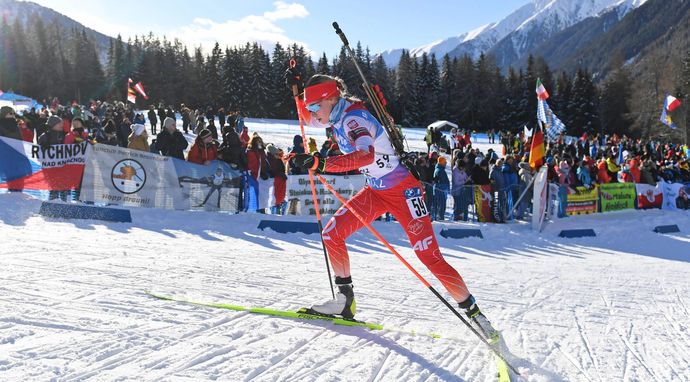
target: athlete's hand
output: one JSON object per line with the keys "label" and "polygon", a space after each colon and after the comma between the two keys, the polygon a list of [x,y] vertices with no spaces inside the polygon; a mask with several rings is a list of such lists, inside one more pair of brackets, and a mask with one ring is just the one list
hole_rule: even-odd
{"label": "athlete's hand", "polygon": [[301,89],[302,85],[301,73],[297,67],[289,67],[284,74],[285,82],[288,88],[291,90],[293,89],[293,86],[298,86],[298,91]]}
{"label": "athlete's hand", "polygon": [[295,154],[291,159],[292,165],[301,169],[304,171],[308,171],[311,170],[317,173],[320,173],[324,171],[326,160],[316,155],[304,154]]}

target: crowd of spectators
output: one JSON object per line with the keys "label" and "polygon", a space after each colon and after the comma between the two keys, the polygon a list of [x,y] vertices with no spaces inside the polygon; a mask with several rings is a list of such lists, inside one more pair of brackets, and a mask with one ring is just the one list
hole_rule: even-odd
{"label": "crowd of spectators", "polygon": [[[214,160],[220,160],[245,173],[249,180],[255,181],[273,179],[276,198],[270,212],[284,213],[287,175],[301,175],[300,169],[290,166],[284,159],[285,153],[317,153],[323,157],[341,155],[337,142],[329,133],[320,148],[313,137],[305,143],[300,135],[295,135],[291,146],[283,150],[274,144],[266,144],[256,132],[250,134],[239,112],[228,113],[222,108],[215,110],[211,107],[194,109],[182,104],[177,108],[160,104],[138,115],[131,104],[94,101],[91,105],[32,109],[18,116],[11,107],[0,108],[0,136],[25,140],[39,145],[68,144],[84,142],[103,144],[156,153],[204,165]],[[522,218],[529,209],[531,198],[529,186],[536,170],[529,166],[530,138],[508,132],[491,130],[486,133],[490,144],[498,140],[502,149],[500,155],[491,149],[484,153],[473,147],[472,138],[477,133],[462,129],[452,129],[447,139],[440,130],[426,129],[427,152],[412,153],[416,157],[415,166],[425,190],[426,202],[433,220],[444,220],[448,198],[453,200],[452,220],[468,220],[470,205],[474,204],[474,185],[490,185],[495,220],[500,222],[513,217]],[[544,161],[548,169],[548,181],[563,187],[572,194],[579,186],[589,190],[597,184],[616,182],[644,183],[653,185],[660,181],[673,182],[690,182],[687,146],[650,140],[646,141],[613,134],[601,136],[584,135],[578,139],[561,136],[555,141],[546,143]],[[69,190],[51,192],[50,198],[67,198]],[[197,134],[190,148],[184,134]],[[519,205],[513,205],[527,189],[526,196]],[[149,121],[151,140],[145,125]],[[182,130],[178,129],[178,117],[181,121]]]}

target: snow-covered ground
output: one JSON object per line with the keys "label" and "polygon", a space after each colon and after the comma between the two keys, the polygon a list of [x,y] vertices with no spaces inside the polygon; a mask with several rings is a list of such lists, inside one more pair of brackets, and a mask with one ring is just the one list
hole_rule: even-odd
{"label": "snow-covered ground", "polygon": [[[441,333],[442,339],[270,317],[157,300],[145,295],[145,290],[204,301],[293,310],[330,297],[319,235],[286,235],[255,229],[262,216],[141,209],[132,209],[133,224],[47,219],[37,214],[41,202],[19,194],[0,194],[0,381],[146,380],[369,381],[491,381],[496,379],[489,352],[368,232],[358,232],[349,241],[360,318],[389,326]],[[549,223],[542,234],[534,234],[526,224],[492,225],[433,223],[437,233],[444,227],[480,227],[485,237],[460,240],[438,238],[447,258],[463,275],[486,313],[501,330],[511,351],[524,359],[518,363],[529,381],[690,381],[690,283],[690,215],[686,212],[632,211],[573,217]],[[417,260],[397,223],[376,222],[374,226],[437,288],[441,288]],[[557,234],[564,228],[595,228],[597,238],[559,239]],[[651,232],[654,225],[678,223],[681,234],[662,235]]]}

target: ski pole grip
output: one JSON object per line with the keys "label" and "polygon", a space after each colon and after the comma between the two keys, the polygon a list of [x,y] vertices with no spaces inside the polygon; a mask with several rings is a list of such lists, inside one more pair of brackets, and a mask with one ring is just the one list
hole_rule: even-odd
{"label": "ski pole grip", "polygon": [[333,22],[332,24],[336,32],[336,34],[338,34],[342,41],[344,45],[348,46],[350,44],[349,43],[346,36],[345,36],[343,32],[340,28],[337,22]]}

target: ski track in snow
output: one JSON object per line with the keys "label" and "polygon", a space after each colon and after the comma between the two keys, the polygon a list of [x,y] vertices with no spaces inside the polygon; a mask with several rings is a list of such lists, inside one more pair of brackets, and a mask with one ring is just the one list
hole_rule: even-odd
{"label": "ski track in snow", "polygon": [[[293,310],[331,297],[318,235],[283,235],[255,229],[263,216],[252,214],[232,215],[201,212],[132,209],[133,224],[78,220],[45,219],[37,214],[40,202],[23,195],[0,193],[0,381],[222,380],[227,381],[495,381],[495,368],[491,353],[411,275],[372,235],[362,230],[348,240],[360,319],[424,333],[440,333],[444,338],[335,326],[327,322],[293,320],[158,300],[146,295],[145,290],[192,300]],[[445,258],[460,271],[483,310],[499,329],[528,381],[690,381],[690,312],[685,300],[690,291],[690,213],[656,210],[623,212],[566,218],[549,223],[539,236],[525,224],[433,223]],[[374,222],[375,226],[421,274],[440,290],[439,284],[416,258],[397,223]],[[485,239],[446,240],[437,234],[444,227],[481,228]],[[557,234],[565,228],[595,228],[598,238],[560,239]],[[661,235],[651,232],[654,225],[679,224],[681,234]],[[294,127],[279,139],[292,139]],[[297,221],[312,221],[306,217],[284,217]]]}

